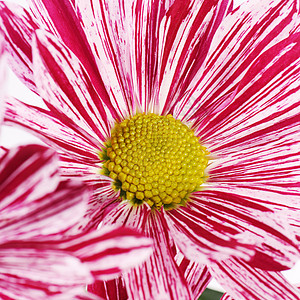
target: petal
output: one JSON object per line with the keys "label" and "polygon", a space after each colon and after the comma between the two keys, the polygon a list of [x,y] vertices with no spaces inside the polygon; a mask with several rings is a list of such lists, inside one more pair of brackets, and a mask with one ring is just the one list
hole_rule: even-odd
{"label": "petal", "polygon": [[92,135],[104,142],[109,133],[110,124],[109,120],[113,120],[112,116],[108,115],[105,109],[102,100],[95,90],[88,75],[80,62],[72,52],[61,44],[55,37],[43,31],[39,30],[36,34],[35,44],[33,50],[34,70],[39,91],[41,95],[49,105],[50,109],[57,114],[63,114],[70,118],[91,135]]}
{"label": "petal", "polygon": [[[160,2],[154,1],[92,1],[80,1],[78,4],[87,37],[93,47],[99,68],[103,73],[104,81],[111,87],[112,99],[123,99],[120,107],[134,115],[136,108],[143,111],[152,110],[162,110],[165,102],[169,105],[173,96],[171,87],[184,86],[199,66],[207,51],[212,36],[220,21],[228,9],[228,1],[181,1],[177,0]],[[178,90],[174,88],[174,93]]]}
{"label": "petal", "polygon": [[9,53],[8,60],[9,65],[22,82],[29,88],[34,91],[36,91],[36,87],[34,81],[32,67],[32,54],[31,43],[33,32],[39,27],[36,23],[25,9],[18,5],[0,1],[0,25],[5,35],[6,43],[6,49]]}
{"label": "petal", "polygon": [[181,256],[180,253],[176,255],[176,261],[178,265],[181,272],[183,273],[188,285],[191,289],[193,294],[193,299],[198,299],[206,288],[209,283],[211,279],[211,276],[206,265],[201,265],[193,261],[191,261],[186,258],[181,254]]}
{"label": "petal", "polygon": [[[259,267],[268,270],[281,270],[292,266],[299,258],[299,252],[296,240],[289,229],[289,225],[284,218],[269,208],[259,203],[251,202],[251,196],[234,194],[226,191],[205,190],[194,194],[196,196],[190,204],[190,211],[186,207],[183,211],[188,216],[193,216],[195,221],[208,229],[214,234],[220,237],[226,236],[235,240],[238,245],[247,246],[251,249],[256,250],[256,254],[251,258],[251,265]],[[262,256],[264,260],[261,260]]]}
{"label": "petal", "polygon": [[133,230],[125,228],[117,228],[104,228],[88,233],[79,234],[76,238],[72,237],[70,240],[64,241],[60,244],[60,248],[70,252],[81,260],[89,269],[97,280],[106,280],[114,278],[123,271],[139,264],[148,258],[152,252],[152,240]]}
{"label": "petal", "polygon": [[[5,105],[3,100],[5,95],[5,91],[6,75],[6,63],[4,51],[4,40],[1,34],[0,35],[0,100],[1,98],[0,105],[0,124],[4,123],[3,122],[4,110]],[[1,155],[1,149],[0,151],[0,157]]]}
{"label": "petal", "polygon": [[173,110],[171,107],[179,101],[185,95],[187,87],[189,86],[191,81],[195,80],[195,76],[201,68],[210,47],[213,38],[217,29],[230,8],[230,1],[218,1],[207,0],[203,1],[175,1],[161,21],[160,34],[160,38],[162,38],[162,46],[158,49],[158,53],[162,52],[159,74],[159,82],[160,86],[159,101],[160,105],[164,104],[162,113],[166,114]]}
{"label": "petal", "polygon": [[124,275],[125,282],[127,287],[127,293],[129,294],[129,298],[134,299],[192,299],[192,294],[183,275],[180,271],[174,259],[174,253],[171,247],[172,243],[166,230],[166,226],[162,216],[156,215],[157,216],[150,215],[145,229],[154,240],[154,253],[145,263]]}
{"label": "petal", "polygon": [[238,236],[235,236],[240,232],[232,225],[220,219],[222,217],[212,211],[208,211],[204,209],[195,201],[190,203],[187,207],[182,207],[168,211],[165,214],[169,229],[173,237],[181,252],[190,260],[195,260],[200,263],[206,263],[208,259],[224,259],[230,256],[237,256],[248,260],[254,253],[252,248],[249,244],[239,240]]}
{"label": "petal", "polygon": [[286,133],[296,130],[293,126],[299,126],[299,87],[300,69],[299,65],[300,45],[300,34],[295,34],[265,51],[248,71],[235,92],[236,94],[232,103],[228,103],[227,107],[220,111],[210,123],[207,128],[201,128],[200,131],[205,130],[203,137],[210,146],[210,150],[221,155],[226,155],[249,148],[249,143],[260,144],[265,144],[265,141],[261,139],[262,135],[268,138],[273,134],[273,140],[275,134],[283,128]]}
{"label": "petal", "polygon": [[70,291],[77,286],[81,286],[94,280],[87,268],[75,257],[63,252],[47,249],[39,249],[29,245],[24,246],[22,242],[18,242],[8,246],[2,245],[0,252],[0,272],[1,276],[0,285],[0,295],[1,299],[17,299],[24,300],[28,299],[32,300],[41,299],[45,299],[52,296],[56,296],[61,293]]}
{"label": "petal", "polygon": [[19,206],[21,209],[24,202],[29,204],[33,201],[56,190],[60,179],[58,173],[58,159],[54,151],[51,150],[39,145],[28,145],[12,149],[6,152],[0,159],[0,180],[1,192],[0,213],[3,214],[1,219],[5,219],[10,216],[12,217],[15,213],[14,212]]}
{"label": "petal", "polygon": [[93,165],[97,162],[99,162],[99,158],[97,156],[97,152],[100,147],[100,143],[66,116],[60,120],[53,116],[51,112],[42,109],[38,107],[28,105],[17,100],[9,99],[6,110],[5,121],[10,124],[21,126],[35,135],[37,135],[44,142],[60,152],[66,152],[68,156],[73,158],[72,161],[81,161],[88,165]]}
{"label": "petal", "polygon": [[128,298],[124,281],[122,277],[120,277],[113,280],[107,281],[97,281],[93,284],[89,285],[87,289],[88,289],[89,292],[99,296],[104,299],[109,300],[114,300],[118,299],[123,300],[129,299]]}
{"label": "petal", "polygon": [[42,146],[36,145],[29,145],[10,150],[1,159],[1,175],[0,179],[1,191],[0,212],[1,216],[0,220],[0,238],[1,242],[9,240],[21,240],[31,238],[47,238],[48,235],[58,233],[66,230],[75,225],[83,215],[86,208],[87,201],[89,194],[85,186],[79,182],[59,182],[58,169],[58,159],[53,151]]}
{"label": "petal", "polygon": [[91,47],[88,42],[82,27],[80,20],[80,15],[78,16],[74,8],[74,0],[40,0],[36,1],[29,0],[31,10],[37,19],[43,24],[43,28],[55,35],[74,53],[84,67],[99,96],[112,113],[114,119],[118,119],[118,114],[112,105],[104,85],[91,50]]}
{"label": "petal", "polygon": [[[289,36],[294,24],[293,18],[295,10],[294,1],[290,0],[261,1],[248,1],[243,4],[226,17],[215,34],[205,63],[199,73],[190,84],[189,91],[176,112],[186,119],[193,120],[198,126],[202,128],[201,135],[211,130],[210,122],[218,117],[220,111],[222,112],[232,101],[230,95],[234,96],[234,92],[242,79],[249,68],[256,63],[261,61],[260,57],[266,50]],[[221,122],[221,117],[217,119]],[[216,129],[216,124],[212,127]]]}
{"label": "petal", "polygon": [[173,243],[169,236],[163,216],[158,213],[152,214],[150,208],[146,205],[134,207],[127,203],[123,203],[111,211],[103,220],[103,224],[113,224],[125,226],[137,229],[154,240],[154,252],[147,261],[140,266],[125,274],[124,278],[126,285],[129,298],[136,299],[191,299],[191,292],[174,259],[175,254],[172,248]]}
{"label": "petal", "polygon": [[287,282],[281,274],[276,272],[268,272],[253,268],[246,264],[236,259],[232,259],[230,260],[224,261],[217,263],[212,263],[209,267],[213,277],[217,280],[234,299],[247,300],[261,300],[263,294],[263,299],[268,300],[281,299],[283,298],[292,300],[300,298],[300,291]]}
{"label": "petal", "polygon": [[219,299],[222,300],[235,300],[228,294],[227,293],[223,294],[223,296]]}

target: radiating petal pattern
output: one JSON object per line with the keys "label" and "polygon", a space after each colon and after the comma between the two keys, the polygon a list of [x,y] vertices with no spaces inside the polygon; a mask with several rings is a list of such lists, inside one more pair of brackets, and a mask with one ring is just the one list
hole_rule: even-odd
{"label": "radiating petal pattern", "polygon": [[[251,202],[251,198],[247,197],[240,197],[236,194],[224,193],[219,193],[216,191],[205,191],[196,193],[196,197],[190,204],[188,208],[182,208],[178,210],[171,211],[168,215],[171,221],[170,230],[174,232],[174,237],[177,233],[177,242],[182,251],[191,259],[198,259],[200,257],[195,258],[195,249],[199,252],[211,249],[211,254],[205,254],[213,259],[221,259],[221,254],[214,256],[217,246],[223,247],[222,254],[226,255],[226,247],[230,251],[235,252],[234,256],[238,256],[237,250],[240,248],[244,251],[248,249],[250,255],[253,250],[258,251],[257,257],[251,258],[253,265],[260,264],[259,267],[271,270],[285,269],[288,267],[292,267],[299,258],[299,252],[296,240],[289,237],[288,224],[271,210],[257,203]],[[264,262],[259,255],[261,251],[265,254]],[[249,257],[241,256],[240,257],[249,261]],[[175,227],[178,231],[175,234]]]}
{"label": "radiating petal pattern", "polygon": [[[94,1],[79,1],[78,5],[85,31],[97,59],[100,72],[104,70],[104,82],[107,82],[113,99],[124,99],[124,103],[120,106],[120,110],[126,114],[125,110],[131,113],[135,112],[136,107],[144,111],[160,106],[160,111],[169,106],[176,92],[180,94],[192,75],[202,62],[208,49],[212,36],[229,6],[229,1],[163,1],[159,3],[155,1]],[[109,79],[106,74],[110,74]]]}
{"label": "radiating petal pattern", "polygon": [[147,236],[153,239],[154,243],[154,252],[146,262],[135,268],[131,271],[125,274],[124,277],[128,295],[130,299],[155,299],[159,298],[176,299],[191,299],[191,292],[184,279],[183,275],[180,271],[175,261],[175,253],[172,247],[173,243],[166,229],[166,225],[164,220],[161,215],[152,214],[149,208],[143,207],[131,207],[125,203],[116,208],[107,214],[103,221],[103,224],[115,224],[129,227],[130,228],[138,228]]}
{"label": "radiating petal pattern", "polygon": [[214,217],[211,212],[208,216],[205,210],[202,211],[201,206],[198,209],[197,204],[193,203],[189,207],[185,208],[185,207],[167,212],[166,217],[170,231],[176,242],[180,250],[191,260],[197,260],[199,263],[204,262],[208,259],[217,259],[233,256],[241,257],[248,260],[250,259],[254,252],[251,246],[243,240],[239,241],[239,236],[235,236],[240,232],[232,226],[223,222],[222,226],[218,221],[216,213]]}
{"label": "radiating petal pattern", "polygon": [[74,53],[86,70],[94,87],[101,98],[113,115],[114,119],[118,119],[118,113],[111,104],[111,101],[105,87],[96,65],[94,56],[92,54],[91,46],[88,42],[83,30],[82,25],[79,18],[80,14],[79,10],[75,10],[75,1],[65,0],[29,0],[31,9],[36,17],[43,25],[42,27],[59,37],[70,50]]}
{"label": "radiating petal pattern", "polygon": [[[299,151],[300,113],[300,60],[299,5],[293,0],[247,1],[237,8],[233,8],[233,0],[136,0],[30,0],[30,14],[19,8],[11,9],[0,3],[2,24],[12,57],[16,57],[19,76],[32,83],[32,67],[37,92],[44,98],[48,111],[11,99],[7,105],[5,122],[25,127],[41,137],[49,145],[59,151],[61,174],[70,180],[79,177],[93,190],[86,209],[82,218],[71,227],[65,226],[65,234],[72,235],[61,239],[52,231],[56,222],[54,212],[60,215],[67,192],[75,200],[77,191],[71,182],[56,183],[57,194],[47,191],[56,207],[37,205],[44,213],[31,209],[24,220],[18,220],[3,229],[36,238],[40,231],[53,233],[51,247],[76,255],[97,279],[110,279],[137,262],[150,256],[145,262],[112,280],[96,282],[88,287],[92,293],[108,299],[191,299],[199,297],[211,278],[215,277],[227,292],[222,299],[299,299],[299,291],[285,281],[278,271],[291,267],[299,259],[300,229]],[[174,208],[163,204],[160,209],[152,209],[141,200],[125,201],[126,190],[117,191],[118,180],[100,174],[101,162],[98,153],[105,142],[114,144],[109,140],[114,123],[139,113],[170,114],[191,128],[210,152],[206,183],[188,197],[186,204]],[[119,226],[123,228],[105,232],[92,230],[109,225]],[[133,228],[154,241],[154,251],[151,255],[150,240],[123,227]],[[33,231],[30,226],[39,214],[37,229]],[[120,148],[121,162],[129,164]],[[39,249],[46,251],[45,243],[40,242]],[[164,182],[170,184],[167,173]],[[68,212],[59,220],[64,222]]]}
{"label": "radiating petal pattern", "polygon": [[300,291],[295,287],[288,283],[286,279],[279,273],[273,272],[268,272],[253,268],[246,264],[236,259],[231,259],[229,260],[211,264],[209,268],[212,274],[234,299],[245,300],[261,300],[263,295],[263,299],[267,300],[282,299],[282,298],[292,300],[299,299],[300,295]]}
{"label": "radiating petal pattern", "polygon": [[69,156],[72,156],[74,162],[74,156],[76,161],[81,161],[85,163],[85,165],[92,165],[99,160],[96,155],[98,142],[95,138],[76,125],[76,123],[70,119],[66,117],[61,121],[52,115],[52,113],[38,107],[28,105],[14,99],[10,99],[6,109],[5,120],[7,123],[14,124],[24,127],[39,137],[50,146],[60,152],[67,149]]}
{"label": "radiating petal pattern", "polygon": [[91,135],[103,142],[109,134],[109,119],[102,100],[95,90],[90,80],[88,75],[74,54],[57,40],[54,36],[42,31],[37,31],[34,50],[38,52],[34,56],[34,71],[37,78],[39,91],[42,97],[52,106],[54,110],[58,110],[67,115],[81,127]]}
{"label": "radiating petal pattern", "polygon": [[[203,138],[207,138],[212,135],[210,128],[216,131],[219,128],[224,129],[224,126],[219,124],[216,120],[225,121],[218,115],[224,111],[233,100],[231,96],[235,94],[235,90],[243,78],[250,82],[245,74],[250,67],[261,61],[260,56],[270,47],[288,37],[290,32],[294,26],[294,22],[295,3],[291,0],[279,1],[257,1],[247,1],[227,16],[215,33],[206,61],[198,71],[199,75],[194,77],[186,94],[181,103],[175,111],[187,120],[193,119],[196,124],[198,124]],[[280,53],[279,49],[276,53]]]}

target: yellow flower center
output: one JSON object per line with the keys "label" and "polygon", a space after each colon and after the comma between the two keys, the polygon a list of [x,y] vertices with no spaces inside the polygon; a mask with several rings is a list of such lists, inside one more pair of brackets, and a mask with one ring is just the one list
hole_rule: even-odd
{"label": "yellow flower center", "polygon": [[129,200],[136,204],[140,204],[147,202],[151,207],[160,209],[163,205],[165,209],[170,209],[180,205],[185,205],[189,198],[191,192],[199,190],[200,186],[204,182],[206,177],[204,171],[208,162],[206,148],[199,143],[199,138],[195,136],[193,131],[187,126],[180,121],[175,119],[171,115],[165,116],[161,116],[152,114],[138,114],[131,118],[116,124],[112,130],[111,137],[106,143],[104,148],[100,153],[100,158],[104,160],[102,173],[107,176],[111,177],[114,181],[114,190],[120,190],[120,196],[124,199]]}

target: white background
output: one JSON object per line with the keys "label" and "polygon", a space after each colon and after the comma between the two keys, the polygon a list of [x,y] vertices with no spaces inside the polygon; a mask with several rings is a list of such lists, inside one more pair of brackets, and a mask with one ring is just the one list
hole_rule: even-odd
{"label": "white background", "polygon": [[[41,143],[39,139],[28,133],[20,129],[3,126],[1,129],[1,145],[7,147],[12,147],[24,144],[33,143]],[[6,87],[7,94],[11,95],[28,103],[36,103],[41,100],[32,92],[25,87],[15,76],[11,71],[7,69],[7,75],[8,79]],[[294,268],[288,271],[283,272],[284,274],[291,283],[300,283],[300,260]],[[208,287],[218,290],[223,291],[222,287],[218,285],[214,280]],[[26,7],[26,0],[8,0],[11,2],[15,2],[20,4]],[[238,4],[244,2],[244,0],[236,0],[235,3]]]}

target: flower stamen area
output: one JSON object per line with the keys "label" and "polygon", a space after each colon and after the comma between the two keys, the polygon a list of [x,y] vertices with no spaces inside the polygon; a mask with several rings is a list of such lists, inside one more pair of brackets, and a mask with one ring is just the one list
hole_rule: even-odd
{"label": "flower stamen area", "polygon": [[100,153],[100,157],[104,162],[102,168],[102,174],[108,176],[114,180],[113,188],[120,191],[120,196],[124,199],[129,200],[136,204],[148,203],[150,207],[160,209],[163,205],[165,209],[171,209],[181,205],[185,205],[189,198],[191,192],[199,190],[200,186],[204,183],[206,176],[204,172],[208,162],[207,156],[209,153],[204,146],[199,143],[199,138],[195,136],[193,131],[179,120],[174,119],[172,115],[162,116],[151,113],[149,114],[138,114],[131,118],[115,124],[111,134],[111,138],[105,142],[105,147]]}

